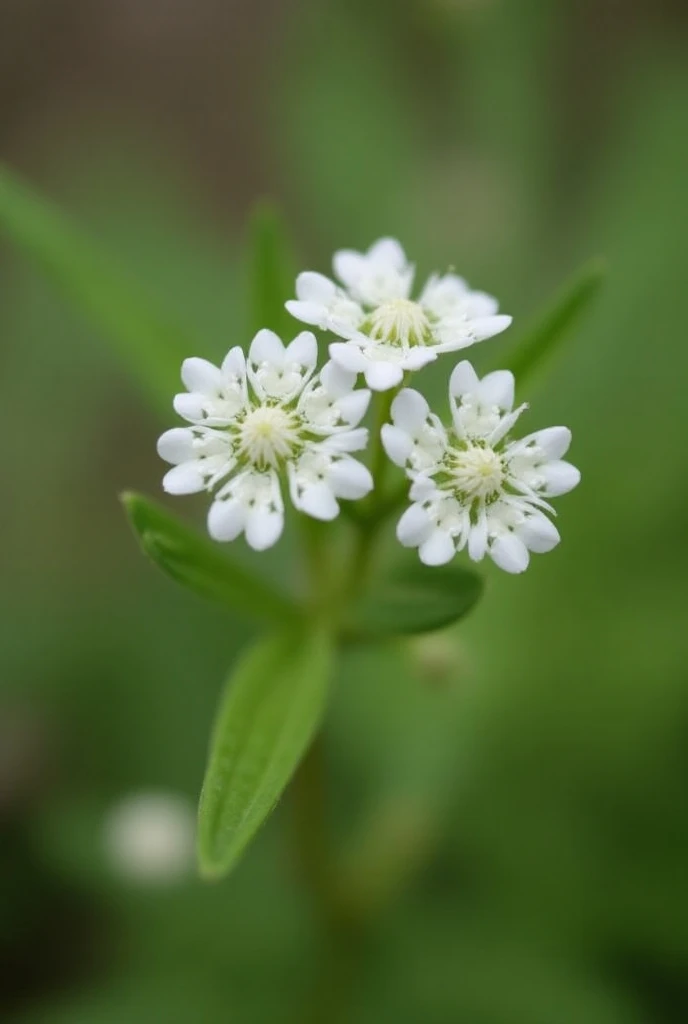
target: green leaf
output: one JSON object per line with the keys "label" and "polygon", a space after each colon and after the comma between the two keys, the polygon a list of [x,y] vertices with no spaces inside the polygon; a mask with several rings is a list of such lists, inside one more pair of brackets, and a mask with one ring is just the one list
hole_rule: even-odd
{"label": "green leaf", "polygon": [[480,598],[483,588],[483,580],[472,571],[453,566],[429,567],[419,563],[396,566],[388,576],[376,581],[368,592],[354,605],[348,625],[350,632],[358,639],[382,639],[388,637],[429,632],[448,626],[465,616]]}
{"label": "green leaf", "polygon": [[213,542],[199,535],[159,505],[136,493],[125,493],[121,498],[131,523],[145,553],[169,576],[183,586],[206,598],[221,603],[237,612],[284,626],[288,621],[298,621],[300,617],[298,609],[288,598],[258,578],[256,574],[230,561]]}
{"label": "green leaf", "polygon": [[513,372],[520,388],[525,379],[537,371],[546,360],[551,358],[566,336],[587,312],[605,280],[607,273],[607,263],[599,257],[589,261],[563,288],[558,296],[552,303],[515,342],[510,351],[500,359],[500,365],[506,365]]}
{"label": "green leaf", "polygon": [[113,262],[53,204],[34,192],[5,167],[0,167],[0,228],[43,272],[78,311],[90,320],[97,330],[107,337],[124,364],[161,409],[168,410],[171,395],[178,389],[179,368],[182,360],[197,349],[192,339],[178,326]]}
{"label": "green leaf", "polygon": [[274,331],[284,340],[292,339],[298,326],[285,308],[285,302],[294,296],[295,279],[296,275],[293,256],[285,225],[277,209],[267,202],[256,205],[252,218],[250,230],[249,338],[262,328],[268,328]]}
{"label": "green leaf", "polygon": [[317,732],[326,706],[332,650],[328,636],[316,629],[308,633],[297,631],[262,640],[243,656],[227,683],[213,731],[208,765],[202,791],[199,812],[198,855],[201,874],[208,879],[218,879],[232,868],[260,826],[276,804]]}

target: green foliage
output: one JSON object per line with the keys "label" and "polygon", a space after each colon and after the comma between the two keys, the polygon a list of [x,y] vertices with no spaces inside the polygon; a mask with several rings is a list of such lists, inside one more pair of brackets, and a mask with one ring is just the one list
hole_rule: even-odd
{"label": "green foliage", "polygon": [[132,526],[144,551],[161,570],[181,585],[206,598],[218,602],[240,614],[247,614],[259,620],[282,626],[299,618],[299,612],[286,596],[273,589],[253,571],[243,568],[220,553],[219,546],[199,535],[162,507],[138,494],[126,493],[121,498]]}
{"label": "green foliage", "polygon": [[500,365],[506,365],[513,373],[520,388],[551,359],[574,327],[578,324],[597,297],[607,275],[607,263],[600,258],[594,258],[582,267],[563,288],[553,301],[517,339],[510,350],[500,358]]}
{"label": "green foliage", "polygon": [[395,565],[384,575],[378,576],[371,587],[355,605],[351,612],[349,627],[355,637],[362,639],[383,639],[396,636],[418,634],[438,630],[457,622],[470,612],[482,594],[483,581],[476,573],[456,565],[429,567],[416,561]]}
{"label": "green foliage", "polygon": [[0,228],[44,273],[80,314],[85,315],[113,346],[134,377],[160,409],[169,408],[170,395],[177,389],[180,361],[198,348],[190,336],[152,303],[148,296],[54,205],[34,192],[5,167],[0,167]]}
{"label": "green foliage", "polygon": [[332,652],[329,637],[318,629],[279,635],[259,642],[242,657],[228,681],[213,731],[208,764],[200,802],[198,848],[200,870],[204,877],[215,880],[229,872],[280,797],[317,731],[325,709],[330,673]]}
{"label": "green foliage", "polygon": [[270,328],[285,340],[291,338],[300,325],[285,310],[285,302],[293,296],[296,269],[285,225],[277,209],[266,202],[256,205],[252,216],[250,230],[249,322],[248,339],[262,328]]}

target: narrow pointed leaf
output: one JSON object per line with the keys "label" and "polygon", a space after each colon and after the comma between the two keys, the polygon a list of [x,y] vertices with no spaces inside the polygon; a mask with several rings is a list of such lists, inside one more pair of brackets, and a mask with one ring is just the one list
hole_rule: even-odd
{"label": "narrow pointed leaf", "polygon": [[506,366],[513,372],[519,387],[549,359],[589,309],[598,294],[607,274],[607,267],[604,259],[596,258],[589,261],[564,287],[549,307],[517,338],[512,347],[500,361],[500,365]]}
{"label": "narrow pointed leaf", "polygon": [[271,204],[263,203],[257,206],[253,214],[250,231],[249,328],[249,338],[262,328],[269,328],[286,340],[292,337],[300,327],[285,309],[285,302],[293,296],[296,273],[287,231],[279,212]]}
{"label": "narrow pointed leaf", "polygon": [[178,388],[179,367],[182,359],[196,351],[193,340],[145,294],[143,290],[54,204],[36,193],[5,167],[0,167],[0,229],[46,276],[83,316],[109,341],[124,365],[161,410],[167,410],[171,396]]}
{"label": "narrow pointed leaf", "polygon": [[261,640],[243,656],[227,683],[214,727],[207,769],[201,796],[199,812],[198,854],[201,874],[208,879],[218,879],[231,869],[279,799],[318,730],[326,707],[332,652],[328,636],[318,631],[298,631]]}
{"label": "narrow pointed leaf", "polygon": [[455,566],[426,567],[419,562],[396,567],[388,575],[377,580],[355,605],[347,625],[352,635],[363,640],[370,640],[429,632],[449,626],[465,616],[474,606],[482,594],[483,581],[475,572]]}
{"label": "narrow pointed leaf", "polygon": [[157,504],[137,494],[127,493],[121,497],[132,526],[144,551],[162,571],[183,586],[202,596],[231,608],[236,612],[279,625],[300,619],[298,609],[288,598],[248,570],[230,561],[216,544],[197,533]]}

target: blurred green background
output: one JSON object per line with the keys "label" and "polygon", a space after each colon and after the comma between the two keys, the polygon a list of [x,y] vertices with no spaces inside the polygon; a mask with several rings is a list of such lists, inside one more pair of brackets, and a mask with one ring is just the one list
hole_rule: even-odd
{"label": "blurred green background", "polygon": [[[485,600],[458,632],[383,654],[359,653],[344,665],[327,726],[331,824],[343,846],[361,844],[369,862],[391,837],[396,862],[379,868],[390,888],[349,977],[330,997],[360,1024],[681,1024],[688,1019],[688,546],[687,353],[682,311],[688,255],[687,12],[681,0],[124,0],[0,0],[0,156],[61,204],[194,331],[198,354],[212,358],[245,339],[242,254],[250,205],[266,194],[281,203],[303,266],[326,271],[335,247],[366,247],[382,233],[398,236],[422,273],[452,265],[524,323],[583,260],[602,252],[612,268],[604,294],[531,397],[528,428],[568,423],[584,483],[559,505],[562,546],[515,579],[491,570]],[[4,440],[0,600],[0,1017],[20,1024],[184,1024],[307,1021],[322,942],[296,868],[286,799],[228,882],[207,887],[190,875],[167,883],[131,879],[105,854],[104,823],[117,803],[134,792],[161,791],[196,800],[217,693],[248,628],[169,584],[138,553],[116,498],[125,486],[157,495],[161,473],[154,442],[165,422],[152,412],[113,352],[7,244],[0,251],[0,424]],[[476,353],[483,365],[508,349],[509,334]],[[446,365],[426,379],[440,397]]]}

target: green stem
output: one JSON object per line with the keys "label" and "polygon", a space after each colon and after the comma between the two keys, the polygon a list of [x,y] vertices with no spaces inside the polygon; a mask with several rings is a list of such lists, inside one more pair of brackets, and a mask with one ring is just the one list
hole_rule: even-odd
{"label": "green stem", "polygon": [[399,390],[399,388],[376,394],[374,405],[374,420],[372,446],[372,461],[371,468],[374,484],[373,498],[376,503],[381,499],[385,476],[388,466],[388,459],[382,443],[381,432],[383,425],[390,421],[391,405]]}
{"label": "green stem", "polygon": [[[321,734],[315,741],[296,773],[291,788],[296,846],[300,874],[309,891],[323,937],[323,964],[310,1011],[306,1018],[309,1024],[334,1024],[346,1011],[346,999],[352,988],[352,976],[359,962],[365,931],[365,914],[358,912],[342,891],[334,869],[327,824],[326,762],[323,739]],[[331,559],[320,523],[304,522],[304,540],[308,569],[312,614],[319,616],[335,615],[335,628],[340,627],[348,603],[362,588],[371,569],[374,544],[388,514],[397,503],[398,497],[383,494],[388,461],[381,439],[381,427],[390,420],[390,408],[398,389],[375,395],[371,470],[374,488],[365,513],[352,521],[356,532],[355,545],[339,595],[333,593]]]}
{"label": "green stem", "polygon": [[[327,766],[324,739],[321,732],[315,739],[296,772],[290,790],[297,869],[303,886],[308,893],[320,935],[318,949],[321,960],[311,1001],[305,1013],[299,1013],[299,1024],[336,1024],[345,1013],[360,946],[360,929],[352,925],[338,885],[328,826]],[[329,618],[334,629],[338,631],[338,617],[342,611],[332,570],[332,561],[325,524],[303,518],[303,548],[306,561],[311,615],[320,620]]]}
{"label": "green stem", "polygon": [[309,607],[312,615],[322,621],[330,614],[333,593],[332,578],[332,569],[327,524],[304,515],[299,517],[302,530],[303,550],[306,568]]}
{"label": "green stem", "polygon": [[374,405],[374,421],[372,442],[371,472],[374,486],[365,515],[355,521],[356,539],[347,580],[344,590],[345,599],[349,599],[362,588],[372,568],[372,549],[386,517],[379,512],[386,504],[384,485],[389,463],[382,441],[381,432],[382,426],[389,421],[392,402],[400,388],[376,394]]}
{"label": "green stem", "polygon": [[310,894],[312,906],[321,936],[318,947],[321,960],[311,1002],[305,1014],[299,1013],[299,1024],[334,1024],[344,1016],[360,952],[363,929],[362,922],[355,921],[348,912],[347,904],[342,898],[335,872],[327,821],[326,757],[323,737],[321,733],[315,740],[295,775],[291,789],[294,831],[298,869],[303,885]]}

